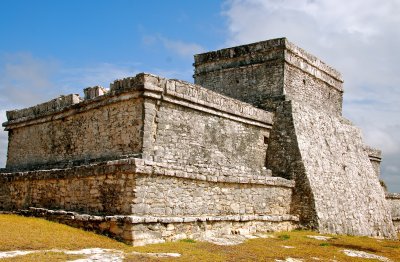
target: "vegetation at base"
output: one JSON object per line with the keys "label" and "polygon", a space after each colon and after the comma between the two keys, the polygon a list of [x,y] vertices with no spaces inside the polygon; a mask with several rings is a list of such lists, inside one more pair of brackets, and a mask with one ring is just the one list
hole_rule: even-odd
{"label": "vegetation at base", "polygon": [[183,239],[181,240],[180,241],[180,242],[193,243],[197,242],[193,239]]}
{"label": "vegetation at base", "polygon": [[284,235],[279,235],[278,238],[283,240],[287,240],[290,239],[290,235],[286,234],[282,234]]}
{"label": "vegetation at base", "polygon": [[330,246],[330,244],[328,243],[321,243],[320,246]]}
{"label": "vegetation at base", "polygon": [[[346,256],[341,250],[350,249],[362,251],[386,257],[394,261],[400,261],[400,242],[396,240],[383,240],[364,237],[356,237],[341,235],[336,235],[331,239],[321,241],[307,237],[311,235],[315,236],[320,234],[309,231],[299,231],[271,233],[272,237],[252,239],[236,246],[223,246],[186,239],[180,241],[161,244],[148,245],[143,247],[132,247],[106,237],[42,219],[21,217],[14,215],[0,215],[0,251],[61,249],[76,250],[95,247],[120,250],[126,253],[125,257],[126,261],[275,261],[275,259],[298,258],[309,262],[311,257],[320,261],[329,261],[333,259],[337,261],[366,261],[364,259]],[[63,261],[81,258],[83,256],[71,255],[55,252],[43,252],[6,259],[0,259],[0,262],[7,261]],[[183,255],[178,258],[153,258],[142,255],[129,254],[133,251],[144,253],[179,253]],[[295,248],[284,248],[288,246]]]}

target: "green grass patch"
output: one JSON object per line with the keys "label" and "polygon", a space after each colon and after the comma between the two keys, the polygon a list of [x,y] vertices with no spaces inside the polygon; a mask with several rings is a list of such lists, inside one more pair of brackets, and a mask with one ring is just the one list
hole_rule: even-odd
{"label": "green grass patch", "polygon": [[191,243],[195,243],[197,242],[193,239],[183,239],[179,241],[182,242]]}
{"label": "green grass patch", "polygon": [[278,238],[282,240],[289,240],[290,239],[290,235],[286,234],[282,234],[284,235],[279,235]]}

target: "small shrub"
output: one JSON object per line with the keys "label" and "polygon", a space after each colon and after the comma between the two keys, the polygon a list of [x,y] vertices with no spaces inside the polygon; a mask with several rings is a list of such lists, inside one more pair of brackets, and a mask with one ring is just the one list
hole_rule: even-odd
{"label": "small shrub", "polygon": [[188,239],[184,239],[180,240],[180,242],[191,243],[195,243],[197,242],[193,239],[186,238]]}
{"label": "small shrub", "polygon": [[283,235],[279,235],[278,238],[282,240],[286,240],[290,239],[290,235],[285,234]]}
{"label": "small shrub", "polygon": [[330,246],[330,244],[328,243],[322,243],[318,246]]}
{"label": "small shrub", "polygon": [[400,248],[400,246],[396,246],[388,245],[387,246],[383,246],[383,247],[388,248],[396,248],[394,249]]}

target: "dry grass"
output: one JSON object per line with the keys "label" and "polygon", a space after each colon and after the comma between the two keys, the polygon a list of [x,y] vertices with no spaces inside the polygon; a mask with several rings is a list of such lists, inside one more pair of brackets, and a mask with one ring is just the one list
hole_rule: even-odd
{"label": "dry grass", "polygon": [[42,252],[44,253],[39,253],[29,254],[25,256],[19,256],[17,257],[4,259],[0,259],[0,261],[5,262],[23,262],[44,261],[64,261],[75,260],[84,258],[84,256],[78,255],[68,255],[63,253],[55,252]]}
{"label": "dry grass", "polygon": [[60,249],[67,249],[71,250],[95,247],[108,248],[124,248],[126,245],[115,241],[107,237],[98,235],[94,233],[85,231],[49,221],[41,219],[24,217],[15,215],[0,215],[0,251],[19,250],[37,250]]}
{"label": "dry grass", "polygon": [[[379,240],[365,237],[335,236],[331,239],[324,241],[308,238],[307,235],[319,235],[313,232],[307,231],[281,232],[272,234],[272,238],[250,240],[240,245],[234,246],[219,246],[213,244],[188,240],[170,243],[151,245],[143,247],[131,247],[103,236],[40,219],[21,217],[13,215],[0,215],[0,250],[4,251],[17,250],[33,250],[66,249],[73,250],[96,247],[122,250],[127,253],[126,261],[275,261],[275,259],[284,259],[289,257],[306,259],[304,261],[313,261],[313,258],[317,258],[321,261],[329,261],[333,259],[340,261],[365,261],[365,259],[348,257],[341,250],[346,249],[351,249],[363,251],[387,257],[395,261],[400,261],[400,242],[391,240]],[[38,253],[0,261],[63,261],[80,257],[59,253],[50,252],[46,253]],[[183,254],[180,258],[156,259],[143,256],[129,255],[130,251],[147,252],[171,252]],[[295,248],[287,248],[283,246],[290,246]]]}

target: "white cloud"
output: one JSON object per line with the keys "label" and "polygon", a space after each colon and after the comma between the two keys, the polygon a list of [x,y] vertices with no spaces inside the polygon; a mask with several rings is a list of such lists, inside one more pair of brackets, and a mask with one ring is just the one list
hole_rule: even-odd
{"label": "white cloud", "polygon": [[0,58],[1,65],[0,70],[0,91],[1,93],[0,102],[2,106],[13,105],[22,106],[26,106],[49,98],[53,95],[55,91],[51,82],[51,77],[58,66],[57,62],[50,60],[41,60],[34,57],[28,53],[18,53],[5,55]]}
{"label": "white cloud", "polygon": [[[400,140],[398,134],[400,123],[400,78],[399,69],[400,53],[397,49],[400,45],[400,0],[360,0],[356,1],[332,0],[234,0],[225,2],[223,15],[227,18],[229,35],[226,46],[242,44],[274,38],[285,37],[296,44],[319,57],[342,72],[345,82],[345,94],[344,115],[353,121],[363,129],[367,143],[382,149],[385,157],[382,166],[382,177],[393,182],[395,178],[394,170],[400,170]],[[400,174],[398,174],[397,183],[389,183],[389,189],[393,191],[400,191]]]}
{"label": "white cloud", "polygon": [[160,35],[147,35],[142,38],[143,45],[144,44],[150,46],[160,43],[164,46],[163,47],[175,54],[183,58],[192,59],[194,54],[205,52],[205,48],[204,48],[200,45],[195,43],[185,42],[180,40],[176,40],[170,39]]}
{"label": "white cloud", "polygon": [[167,38],[161,37],[160,38],[164,46],[169,50],[181,56],[182,57],[187,57],[192,59],[194,54],[205,52],[205,49],[201,46],[195,43],[189,43],[177,40],[172,40]]}

